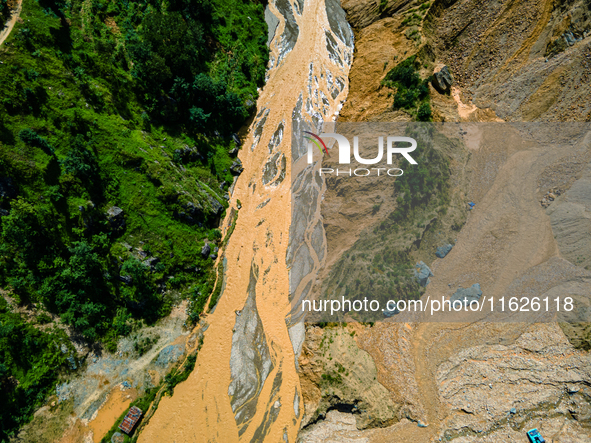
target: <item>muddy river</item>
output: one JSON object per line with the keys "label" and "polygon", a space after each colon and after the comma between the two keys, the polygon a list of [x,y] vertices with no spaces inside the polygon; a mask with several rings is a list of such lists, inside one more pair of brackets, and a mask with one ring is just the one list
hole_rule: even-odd
{"label": "muddy river", "polygon": [[165,397],[139,437],[139,443],[177,442],[295,441],[302,414],[303,403],[300,396],[295,357],[303,340],[303,325],[289,319],[290,270],[286,263],[292,214],[291,188],[292,140],[292,117],[319,129],[323,122],[334,121],[347,96],[349,71],[353,54],[353,36],[338,0],[303,1],[274,0],[265,11],[271,38],[271,54],[266,86],[260,91],[256,115],[239,156],[245,168],[234,188],[230,205],[240,208],[234,232],[221,258],[225,263],[224,288],[216,310],[208,316],[203,347],[199,353],[195,369],[186,382],[176,386],[173,397]]}

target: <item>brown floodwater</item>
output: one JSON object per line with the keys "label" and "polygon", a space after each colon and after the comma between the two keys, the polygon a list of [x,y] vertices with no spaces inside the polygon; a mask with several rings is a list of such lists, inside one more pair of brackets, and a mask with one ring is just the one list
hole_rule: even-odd
{"label": "brown floodwater", "polygon": [[96,416],[88,425],[93,434],[93,443],[100,443],[101,439],[106,435],[113,425],[118,419],[128,408],[130,404],[137,396],[135,389],[121,390],[119,386],[113,389],[105,403],[97,411]]}
{"label": "brown floodwater", "polygon": [[[259,117],[253,122],[239,155],[245,170],[236,182],[231,201],[231,207],[241,206],[234,232],[222,256],[226,259],[225,288],[215,311],[207,317],[208,328],[194,370],[186,381],[176,386],[172,397],[164,397],[139,438],[139,443],[190,442],[214,442],[262,441],[254,433],[270,408],[269,399],[273,396],[280,398],[281,407],[276,418],[265,432],[264,442],[295,441],[302,413],[297,417],[293,405],[300,388],[295,366],[294,353],[285,320],[290,311],[289,294],[289,272],[286,265],[286,257],[291,219],[291,154],[291,120],[294,107],[301,95],[304,105],[304,119],[313,114],[320,115],[323,121],[333,121],[348,93],[347,79],[353,50],[348,50],[347,60],[341,66],[328,56],[326,30],[330,29],[324,1],[307,1],[301,15],[295,11],[293,16],[299,28],[297,43],[286,55],[281,37],[286,23],[272,1],[269,8],[280,21],[271,48],[271,59],[267,82],[257,101]],[[259,395],[256,412],[240,437],[228,393],[231,377],[230,360],[236,313],[244,308],[252,264],[256,264],[261,271],[256,286],[256,306],[274,364]],[[278,152],[286,156],[285,172],[278,171],[276,178],[263,184],[263,166]],[[284,126],[282,141],[271,149],[269,143],[282,121]],[[326,78],[342,80],[338,94],[331,95]],[[272,393],[272,383],[278,371],[282,371],[282,381],[278,392]],[[263,112],[267,112],[264,126],[257,125],[263,117]],[[299,404],[302,410],[304,402],[300,399]]]}

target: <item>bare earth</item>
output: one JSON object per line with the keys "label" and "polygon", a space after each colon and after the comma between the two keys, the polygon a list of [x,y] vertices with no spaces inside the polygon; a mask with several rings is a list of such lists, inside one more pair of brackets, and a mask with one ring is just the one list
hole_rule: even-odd
{"label": "bare earth", "polygon": [[21,10],[22,6],[22,0],[18,0],[18,3],[16,8],[13,12],[9,20],[5,25],[4,29],[0,31],[0,45],[2,45],[6,39],[10,34],[14,26],[20,15]]}

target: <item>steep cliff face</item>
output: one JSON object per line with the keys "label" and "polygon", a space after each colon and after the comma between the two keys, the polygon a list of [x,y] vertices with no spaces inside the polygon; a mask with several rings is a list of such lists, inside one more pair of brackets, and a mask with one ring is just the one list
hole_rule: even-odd
{"label": "steep cliff face", "polygon": [[591,93],[591,39],[591,5],[583,0],[554,1],[550,0],[520,2],[503,1],[497,2],[475,2],[434,1],[425,22],[425,28],[437,59],[449,66],[461,90],[464,103],[472,100],[480,108],[491,107],[501,119],[512,121],[591,121],[591,105],[587,99]]}
{"label": "steep cliff face", "polygon": [[[430,101],[435,121],[476,122],[587,122],[591,120],[591,59],[590,4],[583,1],[501,1],[497,2],[438,0],[432,2],[344,0],[343,5],[355,34],[355,55],[349,78],[349,97],[340,115],[339,121],[409,121],[413,114],[393,107],[393,90],[382,82],[390,70],[415,55],[418,75],[425,79],[447,65],[455,81],[448,93],[440,93],[430,84]],[[335,409],[300,433],[300,442],[391,442],[426,441],[488,442],[525,441],[525,430],[537,426],[548,441],[589,441],[591,398],[586,387],[591,381],[591,359],[588,353],[588,326],[581,324],[472,323],[468,324],[417,323],[401,324],[386,323],[358,327],[354,345],[370,355],[376,368],[377,381],[388,390],[395,409],[394,423],[367,430],[357,414]],[[509,134],[467,125],[465,163],[451,171],[451,181],[457,184],[462,197],[476,203],[476,209],[470,213],[453,249],[445,259],[432,258],[434,275],[425,295],[451,295],[457,288],[479,283],[486,294],[497,298],[513,294],[574,295],[586,310],[591,284],[589,237],[588,171],[591,166],[591,137],[587,126],[538,126],[543,146],[512,144]],[[321,353],[315,346],[320,330],[304,346],[306,360],[300,360],[303,394],[307,404],[322,409],[320,381],[310,386]]]}

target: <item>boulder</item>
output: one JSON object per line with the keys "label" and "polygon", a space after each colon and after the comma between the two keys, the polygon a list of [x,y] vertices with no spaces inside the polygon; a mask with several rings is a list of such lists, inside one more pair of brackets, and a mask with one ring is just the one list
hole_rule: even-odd
{"label": "boulder", "polygon": [[181,149],[175,149],[173,158],[178,162],[188,163],[189,162],[200,161],[204,159],[202,155],[198,151],[197,147],[190,147],[186,145]]}
{"label": "boulder", "polygon": [[444,66],[440,71],[436,72],[433,76],[432,83],[436,90],[441,93],[445,93],[449,92],[451,87],[453,84],[453,78],[447,66]]}
{"label": "boulder", "polygon": [[415,265],[414,274],[415,277],[418,281],[421,286],[426,287],[430,281],[429,277],[434,276],[434,275],[428,266],[422,261],[420,261]]}
{"label": "boulder", "polygon": [[452,250],[453,246],[451,244],[446,244],[437,248],[436,253],[435,255],[439,258],[443,258]]}
{"label": "boulder", "polygon": [[479,300],[483,293],[478,282],[469,288],[458,288],[456,292],[451,296],[450,301],[452,303],[459,300],[464,302],[464,306],[469,306],[470,302]]}
{"label": "boulder", "polygon": [[244,169],[240,160],[238,159],[234,161],[231,166],[230,169],[231,174],[236,176],[241,174],[242,173]]}
{"label": "boulder", "polygon": [[211,248],[209,244],[205,244],[201,251],[201,254],[203,258],[207,258],[209,255],[211,251]]}
{"label": "boulder", "polygon": [[132,282],[132,277],[130,276],[118,276],[117,279],[129,286],[131,286]]}
{"label": "boulder", "polygon": [[399,314],[400,311],[395,307],[393,310],[385,309],[384,308],[383,313],[384,317],[388,318],[392,317],[397,314]]}
{"label": "boulder", "polygon": [[107,219],[112,229],[116,231],[122,230],[125,226],[125,216],[124,211],[120,208],[116,206],[113,206],[108,209],[107,214]]}
{"label": "boulder", "polygon": [[155,265],[160,262],[158,257],[150,257],[143,262],[144,264],[145,265],[151,269],[154,269]]}
{"label": "boulder", "polygon": [[213,214],[217,217],[221,216],[224,210],[224,208],[220,202],[214,197],[210,195],[208,195],[208,200],[211,207],[211,210]]}

